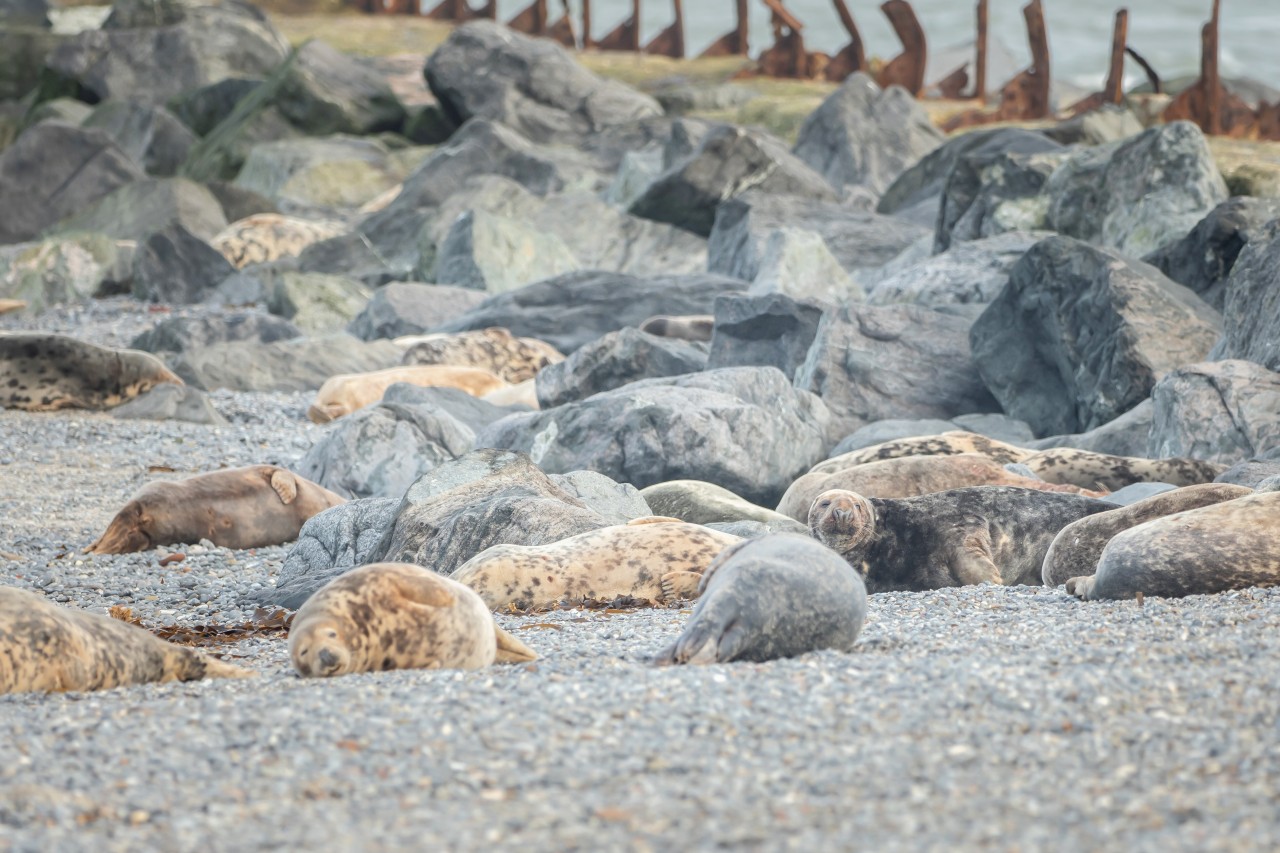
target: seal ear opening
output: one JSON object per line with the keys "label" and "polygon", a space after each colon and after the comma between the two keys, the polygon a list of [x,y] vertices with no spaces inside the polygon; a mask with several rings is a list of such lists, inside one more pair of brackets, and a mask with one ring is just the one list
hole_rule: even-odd
{"label": "seal ear opening", "polygon": [[495,623],[494,627],[497,644],[495,663],[517,663],[538,660],[538,655],[518,639],[504,630]]}

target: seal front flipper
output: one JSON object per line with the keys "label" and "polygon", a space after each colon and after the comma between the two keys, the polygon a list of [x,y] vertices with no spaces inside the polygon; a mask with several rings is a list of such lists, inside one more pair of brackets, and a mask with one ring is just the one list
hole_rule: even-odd
{"label": "seal front flipper", "polygon": [[495,623],[494,627],[497,646],[495,662],[500,663],[517,663],[537,660],[539,655],[515,637],[500,627]]}
{"label": "seal front flipper", "polygon": [[289,505],[296,499],[298,492],[297,480],[292,473],[282,470],[276,470],[271,473],[270,484],[284,505]]}
{"label": "seal front flipper", "polygon": [[660,579],[661,600],[665,602],[683,599],[693,599],[698,597],[702,574],[695,572],[681,571],[666,573]]}
{"label": "seal front flipper", "polygon": [[1096,580],[1095,576],[1083,576],[1069,579],[1065,583],[1066,592],[1082,600],[1092,600],[1093,596],[1093,591]]}
{"label": "seal front flipper", "polygon": [[987,582],[1003,584],[1002,576],[993,559],[992,542],[989,528],[985,520],[974,518],[972,522],[973,526],[964,536],[960,543],[956,560],[955,571],[959,585],[969,585]]}

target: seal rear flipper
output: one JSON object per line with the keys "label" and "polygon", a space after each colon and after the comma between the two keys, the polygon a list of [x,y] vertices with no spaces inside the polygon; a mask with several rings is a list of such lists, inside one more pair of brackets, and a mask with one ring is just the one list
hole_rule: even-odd
{"label": "seal rear flipper", "polygon": [[494,627],[497,644],[495,663],[517,663],[538,660],[538,655],[518,639],[500,627],[495,623]]}
{"label": "seal rear flipper", "polygon": [[1066,592],[1082,600],[1093,600],[1093,592],[1096,579],[1094,576],[1082,576],[1068,579],[1065,584]]}
{"label": "seal rear flipper", "polygon": [[661,601],[666,602],[682,599],[694,599],[698,597],[702,574],[690,571],[679,571],[664,574],[660,579]]}
{"label": "seal rear flipper", "polygon": [[239,679],[257,676],[257,672],[210,657],[190,649],[179,648],[181,657],[177,664],[175,675],[177,680],[184,682],[216,678],[232,678]]}
{"label": "seal rear flipper", "polygon": [[291,472],[280,469],[271,472],[270,485],[277,494],[283,504],[289,505],[296,499],[298,492],[297,478]]}

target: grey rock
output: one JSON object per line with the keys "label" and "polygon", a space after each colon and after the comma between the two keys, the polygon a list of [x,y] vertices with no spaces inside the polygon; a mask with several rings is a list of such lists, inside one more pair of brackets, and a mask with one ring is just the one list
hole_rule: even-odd
{"label": "grey rock", "polygon": [[274,589],[263,589],[259,599],[262,603],[297,610],[316,590],[352,568],[376,561],[376,552],[393,523],[400,502],[398,498],[372,498],[352,501],[327,509],[305,522],[295,543],[286,556]]}
{"label": "grey rock", "polygon": [[205,185],[219,201],[223,208],[225,216],[229,223],[234,223],[258,213],[280,213],[279,208],[267,198],[253,191],[241,188],[223,181],[210,181]]}
{"label": "grey rock", "polygon": [[711,235],[718,204],[749,189],[764,193],[792,195],[819,201],[836,201],[836,194],[824,179],[788,151],[782,142],[766,134],[729,126],[720,126],[708,132],[695,152],[657,178],[630,207],[630,212],[638,216],[674,225],[704,236]]}
{"label": "grey rock", "polygon": [[1056,447],[1071,447],[1092,452],[1127,457],[1143,457],[1147,455],[1148,443],[1154,412],[1151,400],[1147,399],[1112,420],[1084,433],[1052,436],[1024,443],[1027,448],[1046,449]]}
{"label": "grey rock", "polygon": [[138,335],[129,343],[130,348],[156,353],[180,353],[201,349],[215,344],[244,341],[266,344],[301,337],[302,331],[286,319],[262,312],[232,312],[202,317],[175,317],[162,320],[151,329]]}
{"label": "grey rock", "polygon": [[45,122],[27,129],[12,144],[0,151],[0,244],[33,240],[51,226],[92,204],[123,185],[145,177],[143,173],[103,130],[79,128],[57,122]]}
{"label": "grey rock", "polygon": [[259,194],[281,208],[301,213],[356,208],[396,186],[403,177],[393,163],[391,151],[375,138],[336,135],[317,138],[270,140],[250,145],[234,182],[236,186]]}
{"label": "grey rock", "polygon": [[865,294],[831,253],[821,235],[811,231],[792,228],[778,228],[768,237],[761,254],[759,270],[748,292],[754,296],[779,293],[795,298],[836,303],[862,300]]}
{"label": "grey rock", "polygon": [[[1215,482],[1239,484],[1262,491],[1266,490],[1275,491],[1274,482],[1280,475],[1280,453],[1274,447],[1270,452],[1258,457],[1238,462],[1215,478]],[[1264,489],[1264,483],[1269,487]]]}
{"label": "grey rock", "polygon": [[716,296],[745,291],[745,282],[714,275],[677,275],[642,278],[616,273],[580,271],[535,283],[515,291],[493,296],[474,309],[435,330],[449,332],[466,331],[496,326],[507,328],[514,336],[539,338],[567,354],[611,331],[638,324],[657,314],[687,315],[711,313]]}
{"label": "grey rock", "polygon": [[440,247],[435,266],[435,280],[439,283],[498,293],[511,291],[531,283],[576,270],[581,264],[560,238],[535,225],[481,211],[468,211],[456,220]]}
{"label": "grey rock", "polygon": [[347,331],[363,340],[371,340],[421,334],[460,316],[484,301],[486,294],[472,289],[451,286],[393,282],[376,290],[363,310],[349,324]]}
{"label": "grey rock", "polygon": [[156,386],[149,391],[111,410],[112,417],[123,419],[176,420],[209,425],[226,425],[227,421],[217,410],[204,392],[194,387],[166,383]]}
{"label": "grey rock", "polygon": [[866,424],[843,438],[829,453],[830,458],[897,439],[920,436],[939,435],[945,432],[956,430],[958,426],[951,420],[929,419],[882,419]]}
{"label": "grey rock", "polygon": [[1213,349],[1210,359],[1241,359],[1258,363],[1271,370],[1280,370],[1280,218],[1261,227],[1240,253],[1225,284],[1222,339]]}
{"label": "grey rock", "polygon": [[0,5],[0,26],[7,27],[26,27],[49,28],[51,24],[48,14],[48,4],[43,0],[1,0]]}
{"label": "grey rock", "polygon": [[1122,506],[1127,506],[1137,502],[1179,488],[1169,483],[1142,482],[1128,485],[1105,496],[1101,500]]}
{"label": "grey rock", "polygon": [[554,195],[546,199],[533,214],[536,227],[559,237],[584,269],[622,272],[640,276],[701,273],[707,268],[707,243],[702,238],[683,229],[631,215],[603,201],[594,193],[579,191]]}
{"label": "grey rock", "polygon": [[228,226],[222,206],[214,195],[204,186],[184,178],[145,178],[124,185],[104,196],[59,224],[55,230],[60,233],[99,232],[116,239],[146,241],[150,236],[175,225],[202,241],[210,241]]}
{"label": "grey rock", "polygon": [[977,413],[957,416],[951,419],[957,428],[1016,445],[1025,445],[1034,439],[1034,434],[1029,425],[1025,422],[1001,413]]}
{"label": "grey rock", "polygon": [[37,242],[0,246],[0,297],[25,300],[29,310],[40,311],[59,303],[72,303],[113,292],[128,284],[132,276],[132,252],[126,245],[100,234],[89,233],[52,238]]}
{"label": "grey rock", "polygon": [[613,523],[623,523],[634,519],[655,515],[638,489],[629,483],[620,483],[594,471],[580,470],[549,476],[553,483]]}
{"label": "grey rock", "polygon": [[848,78],[804,121],[793,152],[826,178],[831,185],[839,189],[849,186],[867,187],[878,197],[907,169],[942,144],[945,138],[911,94],[896,85],[882,91],[868,74],[856,73]]}
{"label": "grey rock", "polygon": [[514,128],[536,142],[578,143],[584,135],[612,126],[662,114],[658,102],[617,82],[600,79],[579,65],[561,46],[547,39],[535,39],[488,21],[475,21],[456,28],[428,60],[423,76],[448,117],[458,126],[475,117],[487,118]]}
{"label": "grey rock", "polygon": [[203,301],[216,286],[235,272],[229,261],[217,250],[179,224],[171,224],[149,235],[138,247],[133,270],[132,293],[137,299],[174,304],[191,304]]}
{"label": "grey rock", "polygon": [[729,83],[710,85],[675,79],[654,90],[653,95],[668,115],[679,115],[695,111],[713,111],[729,109],[744,105],[759,95],[751,88],[735,83]]}
{"label": "grey rock", "polygon": [[1261,233],[1266,224],[1280,217],[1280,198],[1234,197],[1217,206],[1184,237],[1168,244],[1146,256],[1144,260],[1156,267],[1173,280],[1188,287],[1219,311],[1224,307],[1225,283],[1242,250]]}
{"label": "grey rock", "polygon": [[44,27],[34,26],[16,26],[0,24],[0,55],[6,57],[6,61],[0,64],[0,102],[9,102],[10,108],[5,110],[7,127],[0,134],[0,141],[5,141],[22,126],[26,111],[25,107],[19,110],[13,102],[27,96],[37,88],[41,81],[41,75],[45,56],[68,37]]}
{"label": "grey rock", "polygon": [[184,90],[167,101],[167,108],[198,136],[206,136],[220,123],[228,117],[239,101],[263,83],[262,77],[234,76]]}
{"label": "grey rock", "polygon": [[948,419],[959,414],[998,411],[999,406],[987,390],[970,355],[969,331],[973,313],[953,313],[913,306],[870,306],[853,304],[825,313],[812,345],[795,378],[796,387],[820,395],[833,414],[832,442],[871,422],[891,418],[927,418]]}
{"label": "grey rock", "polygon": [[1179,456],[1230,464],[1255,457],[1280,445],[1280,373],[1241,359],[1187,365],[1172,371],[1156,384],[1151,394],[1154,410],[1147,455],[1153,458]]}
{"label": "grey rock", "polygon": [[197,139],[196,135],[174,115],[162,106],[149,105],[130,100],[112,100],[98,105],[82,123],[85,128],[101,128],[109,134],[119,147],[150,175],[160,177],[169,177],[177,174]]}
{"label": "grey rock", "polygon": [[204,389],[225,388],[242,391],[293,391],[316,390],[330,377],[337,374],[365,372],[397,366],[402,356],[402,349],[389,341],[363,342],[345,333],[264,343],[246,341],[213,344],[198,350],[183,353],[172,360],[170,368],[188,383]]}
{"label": "grey rock", "polygon": [[707,364],[707,349],[705,344],[651,335],[634,328],[628,327],[606,334],[595,341],[582,346],[563,361],[543,367],[536,376],[536,391],[540,406],[545,409],[586,398],[603,391],[611,390],[641,379],[674,376],[698,372],[705,369]]}
{"label": "grey rock", "polygon": [[944,252],[921,259],[908,259],[902,266],[895,260],[881,269],[881,276],[870,288],[866,302],[878,305],[905,303],[933,307],[951,304],[989,303],[995,299],[1006,285],[1013,266],[1031,246],[1048,236],[1050,232],[1036,231],[1013,231],[990,237],[954,243]]}
{"label": "grey rock", "polygon": [[60,97],[40,103],[28,111],[25,116],[24,125],[28,127],[46,121],[59,121],[66,124],[81,126],[86,118],[92,114],[94,108],[88,104],[71,97]]}
{"label": "grey rock", "polygon": [[1143,132],[1144,126],[1132,110],[1120,105],[1106,104],[1098,108],[1079,114],[1039,131],[1047,137],[1064,145],[1097,145],[1125,140]]}
{"label": "grey rock", "polygon": [[527,451],[541,468],[554,473],[588,468],[642,488],[669,479],[699,479],[719,485],[763,506],[773,503],[789,483],[823,457],[831,417],[820,399],[792,388],[779,371],[771,368],[730,368],[671,378],[643,380],[550,410],[510,416],[486,428],[477,436],[477,446]]}
{"label": "grey rock", "polygon": [[824,311],[823,305],[793,299],[786,295],[774,293],[762,296],[728,295],[717,298],[714,307],[714,326],[707,363],[707,369],[741,366],[770,366],[778,368],[787,377],[794,377],[797,369],[803,363],[816,336]]}
{"label": "grey rock", "polygon": [[1154,384],[1173,368],[1202,359],[1219,335],[1222,323],[1216,312],[1186,288],[1169,280],[1152,267],[1066,237],[1050,237],[1029,250],[1015,266],[1005,289],[985,310],[970,332],[974,358],[985,382],[1008,414],[1027,422],[1040,436],[1094,429],[1146,400]]}
{"label": "grey rock", "polygon": [[1046,187],[1052,175],[1070,159],[1069,151],[1055,149],[1036,153],[999,152],[988,154],[971,154],[959,158],[947,176],[939,206],[934,246],[935,253],[943,252],[959,242],[992,237],[1012,231],[1052,230],[1049,224],[1050,199]]}
{"label": "grey rock", "polygon": [[319,40],[310,40],[302,46],[275,100],[276,105],[291,124],[310,135],[317,136],[336,133],[367,134],[400,129],[406,118],[405,109],[384,77],[372,68]]}
{"label": "grey rock", "polygon": [[268,289],[266,293],[266,306],[268,310],[293,322],[306,333],[325,333],[343,330],[367,305],[372,291],[359,281],[341,276],[283,270],[268,277]]}

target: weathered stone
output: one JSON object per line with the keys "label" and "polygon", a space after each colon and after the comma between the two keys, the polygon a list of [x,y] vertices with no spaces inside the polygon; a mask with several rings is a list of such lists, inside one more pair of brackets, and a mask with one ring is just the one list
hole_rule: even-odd
{"label": "weathered stone", "polygon": [[1062,149],[1044,152],[1023,154],[1012,152],[967,155],[959,158],[947,176],[940,202],[934,246],[935,253],[943,252],[959,242],[992,237],[1012,231],[1035,231],[1052,230],[1049,224],[1050,198],[1045,188],[1052,175],[1069,160],[1070,154]]}
{"label": "weathered stone", "polygon": [[1071,447],[1092,452],[1125,457],[1146,457],[1148,448],[1148,439],[1153,418],[1152,400],[1148,399],[1110,421],[1084,433],[1053,436],[1022,443],[1027,447],[1037,449],[1060,447]]}
{"label": "weathered stone", "polygon": [[823,306],[793,299],[785,295],[776,293],[762,296],[726,295],[716,299],[714,307],[714,327],[707,363],[707,369],[741,366],[771,366],[780,369],[787,378],[794,378],[796,371],[804,361],[816,335],[824,310]]}
{"label": "weathered stone", "polygon": [[1224,336],[1209,356],[1214,359],[1242,359],[1258,363],[1271,370],[1280,370],[1280,218],[1261,227],[1241,252],[1226,281],[1223,320]]}
{"label": "weathered stone", "polygon": [[761,256],[759,270],[747,293],[753,296],[780,293],[794,298],[838,303],[863,300],[864,292],[849,276],[830,252],[821,236],[815,232],[791,228],[781,228],[774,231],[766,242]]}
{"label": "weathered stone", "polygon": [[93,107],[73,97],[59,97],[51,100],[45,101],[32,108],[26,114],[24,123],[27,127],[46,121],[57,121],[79,127],[93,113]]}
{"label": "weathered stone", "polygon": [[242,341],[215,344],[196,350],[190,350],[173,359],[170,366],[187,383],[206,389],[223,387],[238,391],[293,391],[316,390],[331,376],[343,373],[357,373],[383,369],[399,365],[403,349],[389,341],[362,342],[346,333],[265,343]]}
{"label": "weathered stone", "polygon": [[175,317],[164,319],[151,329],[135,337],[130,344],[130,348],[156,353],[180,353],[197,350],[216,344],[244,341],[264,344],[301,337],[302,331],[288,320],[262,312],[235,312],[202,317]]}
{"label": "weathered stone", "polygon": [[317,136],[336,133],[367,134],[400,129],[406,118],[405,109],[384,77],[374,69],[321,41],[311,40],[302,46],[294,63],[290,68],[275,103],[285,117],[296,127],[311,135]]}
{"label": "weathered stone", "polygon": [[357,337],[366,340],[422,334],[464,314],[484,301],[486,294],[472,289],[448,286],[407,283],[390,283],[376,290],[363,310],[349,324],[348,331]]}
{"label": "weathered stone", "polygon": [[202,241],[210,241],[228,225],[221,205],[213,194],[202,185],[183,178],[145,178],[121,186],[57,225],[56,233],[99,232],[116,239],[146,241],[151,235],[176,225]]}
{"label": "weathered stone", "polygon": [[7,27],[26,27],[49,28],[51,24],[48,14],[48,4],[43,0],[0,0],[0,26]]}
{"label": "weathered stone", "polygon": [[884,274],[870,289],[866,301],[878,305],[905,303],[934,307],[951,304],[988,303],[994,300],[1006,285],[1013,266],[1031,247],[1051,234],[1043,231],[1013,231],[991,237],[954,243],[945,252],[899,266],[895,261],[881,270]]}
{"label": "weathered stone", "polygon": [[1147,453],[1151,457],[1188,457],[1230,464],[1255,457],[1280,445],[1280,373],[1241,359],[1187,365],[1172,371],[1156,384],[1152,392],[1154,412]]}
{"label": "weathered stone", "polygon": [[516,220],[479,211],[468,211],[457,219],[440,247],[435,266],[435,280],[439,283],[498,293],[511,291],[531,283],[576,270],[581,265],[561,239],[543,228]]}
{"label": "weathered stone", "polygon": [[266,302],[268,310],[293,322],[306,333],[336,332],[345,328],[367,305],[372,291],[360,282],[340,276],[290,271],[282,271],[272,277]]}
{"label": "weathered stone", "polygon": [[108,133],[120,148],[150,175],[161,177],[176,175],[197,139],[196,135],[164,107],[144,104],[130,100],[114,100],[99,104],[81,124],[87,128],[100,128]]}
{"label": "weathered stone", "polygon": [[151,234],[138,246],[133,269],[132,292],[137,299],[174,304],[191,304],[202,301],[228,276],[234,273],[234,269],[222,254],[178,224],[173,224]]}
{"label": "weathered stone", "polygon": [[707,349],[705,344],[649,335],[634,328],[624,328],[609,333],[577,350],[564,361],[544,367],[536,376],[536,387],[539,404],[544,409],[583,399],[599,392],[611,390],[642,379],[683,375],[704,370],[707,362]]}
{"label": "weathered stone", "polygon": [[259,193],[283,209],[301,211],[356,208],[395,187],[404,177],[394,166],[390,151],[379,140],[347,136],[270,141],[254,144],[248,151],[243,165],[234,182],[236,186]]}
{"label": "weathered stone", "polygon": [[36,243],[25,243],[0,247],[0,297],[24,300],[31,311],[40,311],[55,304],[78,302],[117,288],[132,277],[132,253],[113,240],[101,234],[80,234],[49,239]]}
{"label": "weathered stone", "polygon": [[[34,26],[16,26],[0,24],[0,56],[5,57],[5,61],[0,63],[0,102],[21,99],[37,88],[40,82],[44,58],[60,43],[68,39],[67,35],[53,32],[47,28]],[[6,135],[0,132],[0,143],[5,141]]]}
{"label": "weathered stone", "polygon": [[112,409],[110,414],[117,419],[173,420],[212,425],[226,425],[227,421],[216,409],[203,391],[189,386],[164,383],[130,401]]}
{"label": "weathered stone", "polygon": [[1264,482],[1270,480],[1274,482],[1275,478],[1280,477],[1280,448],[1274,448],[1261,456],[1236,463],[1217,477],[1214,482],[1238,484],[1261,490]]}

